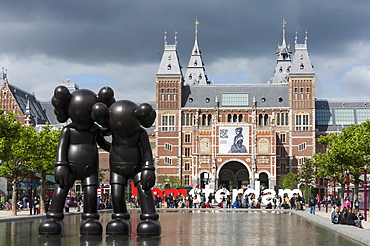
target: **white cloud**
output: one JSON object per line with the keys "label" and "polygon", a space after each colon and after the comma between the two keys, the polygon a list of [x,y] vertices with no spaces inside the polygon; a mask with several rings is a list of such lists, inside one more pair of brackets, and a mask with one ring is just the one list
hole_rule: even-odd
{"label": "white cloud", "polygon": [[[143,100],[155,101],[155,74],[159,64],[135,64],[128,66],[118,64],[86,65],[68,62],[40,55],[22,59],[15,60],[8,57],[0,57],[0,63],[7,70],[9,83],[29,92],[34,92],[37,98],[42,101],[46,101],[50,99],[55,87],[68,79],[70,79],[82,88],[90,89],[96,92],[103,86],[110,86],[115,90],[116,99]],[[95,75],[95,78],[90,82],[85,80]],[[88,74],[87,78],[83,77]]]}

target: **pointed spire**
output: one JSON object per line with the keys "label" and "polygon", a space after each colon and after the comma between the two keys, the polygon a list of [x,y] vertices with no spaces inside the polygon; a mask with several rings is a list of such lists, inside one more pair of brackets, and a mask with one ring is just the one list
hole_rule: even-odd
{"label": "pointed spire", "polygon": [[198,27],[199,23],[198,19],[196,19],[195,24],[195,39],[194,44],[189,61],[187,68],[185,79],[185,84],[190,85],[205,85],[209,84],[209,82],[205,72],[204,64],[203,63],[200,50],[198,46]]}
{"label": "pointed spire", "polygon": [[308,35],[308,31],[306,29],[305,34],[305,44],[307,44]]}
{"label": "pointed spire", "polygon": [[165,29],[164,34],[164,45],[167,45],[167,32]]}
{"label": "pointed spire", "polygon": [[25,115],[30,115],[30,106],[29,97],[27,101]]}
{"label": "pointed spire", "polygon": [[296,30],[295,40],[295,44],[297,44],[298,36],[298,31]]}
{"label": "pointed spire", "polygon": [[285,24],[287,24],[287,21],[286,23],[285,18],[283,18],[282,27],[283,31],[282,29],[283,33],[282,47],[283,46],[287,45],[286,44],[285,37]]}
{"label": "pointed spire", "polygon": [[200,24],[197,18],[196,17],[195,26],[195,38],[197,41],[198,33],[198,25]]}
{"label": "pointed spire", "polygon": [[177,41],[177,33],[178,33],[175,29],[175,45],[176,47],[178,42]]}

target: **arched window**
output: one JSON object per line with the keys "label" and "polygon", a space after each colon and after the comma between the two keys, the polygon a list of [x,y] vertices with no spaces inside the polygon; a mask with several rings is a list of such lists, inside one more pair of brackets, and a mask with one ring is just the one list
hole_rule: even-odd
{"label": "arched window", "polygon": [[268,114],[265,114],[264,117],[264,124],[262,125],[267,126],[268,124]]}
{"label": "arched window", "polygon": [[207,119],[208,123],[207,121],[207,124],[209,127],[212,123],[212,115],[210,114],[208,114]]}
{"label": "arched window", "polygon": [[243,122],[243,115],[241,114],[239,114],[238,122]]}
{"label": "arched window", "polygon": [[233,116],[233,122],[237,122],[237,115],[235,113]]}
{"label": "arched window", "polygon": [[263,115],[261,114],[259,114],[259,121],[258,122],[259,126],[262,126],[263,124]]}
{"label": "arched window", "polygon": [[288,113],[286,113],[285,116],[285,124],[288,125],[289,125],[289,120],[288,122],[289,117],[288,119]]}
{"label": "arched window", "polygon": [[227,122],[231,122],[232,117],[231,114],[228,114],[227,117]]}
{"label": "arched window", "polygon": [[278,113],[277,116],[277,120],[276,125],[280,125],[280,113]]}
{"label": "arched window", "polygon": [[206,116],[204,113],[202,116],[202,126],[205,126],[206,124]]}

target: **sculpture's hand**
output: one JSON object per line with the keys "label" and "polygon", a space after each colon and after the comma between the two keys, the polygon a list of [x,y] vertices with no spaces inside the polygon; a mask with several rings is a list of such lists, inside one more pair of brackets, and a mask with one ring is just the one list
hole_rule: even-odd
{"label": "sculpture's hand", "polygon": [[60,188],[64,188],[65,186],[69,186],[69,170],[67,165],[57,165],[56,163],[54,170],[54,174],[56,183],[59,184]]}
{"label": "sculpture's hand", "polygon": [[155,171],[153,170],[146,170],[144,169],[141,174],[141,183],[142,187],[144,190],[148,190],[154,186],[155,182]]}

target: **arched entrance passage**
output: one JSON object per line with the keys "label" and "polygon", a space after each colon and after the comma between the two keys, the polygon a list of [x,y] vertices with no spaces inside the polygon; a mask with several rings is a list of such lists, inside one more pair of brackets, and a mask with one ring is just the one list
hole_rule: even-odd
{"label": "arched entrance passage", "polygon": [[268,174],[267,174],[264,172],[263,172],[259,174],[259,178],[260,184],[264,189],[267,188],[269,188],[269,183]]}
{"label": "arched entrance passage", "polygon": [[238,189],[242,187],[244,185],[249,185],[249,173],[246,167],[242,164],[236,161],[232,161],[222,166],[220,171],[219,174],[219,180],[218,184],[227,187],[225,188],[230,188],[230,186],[234,189]]}

